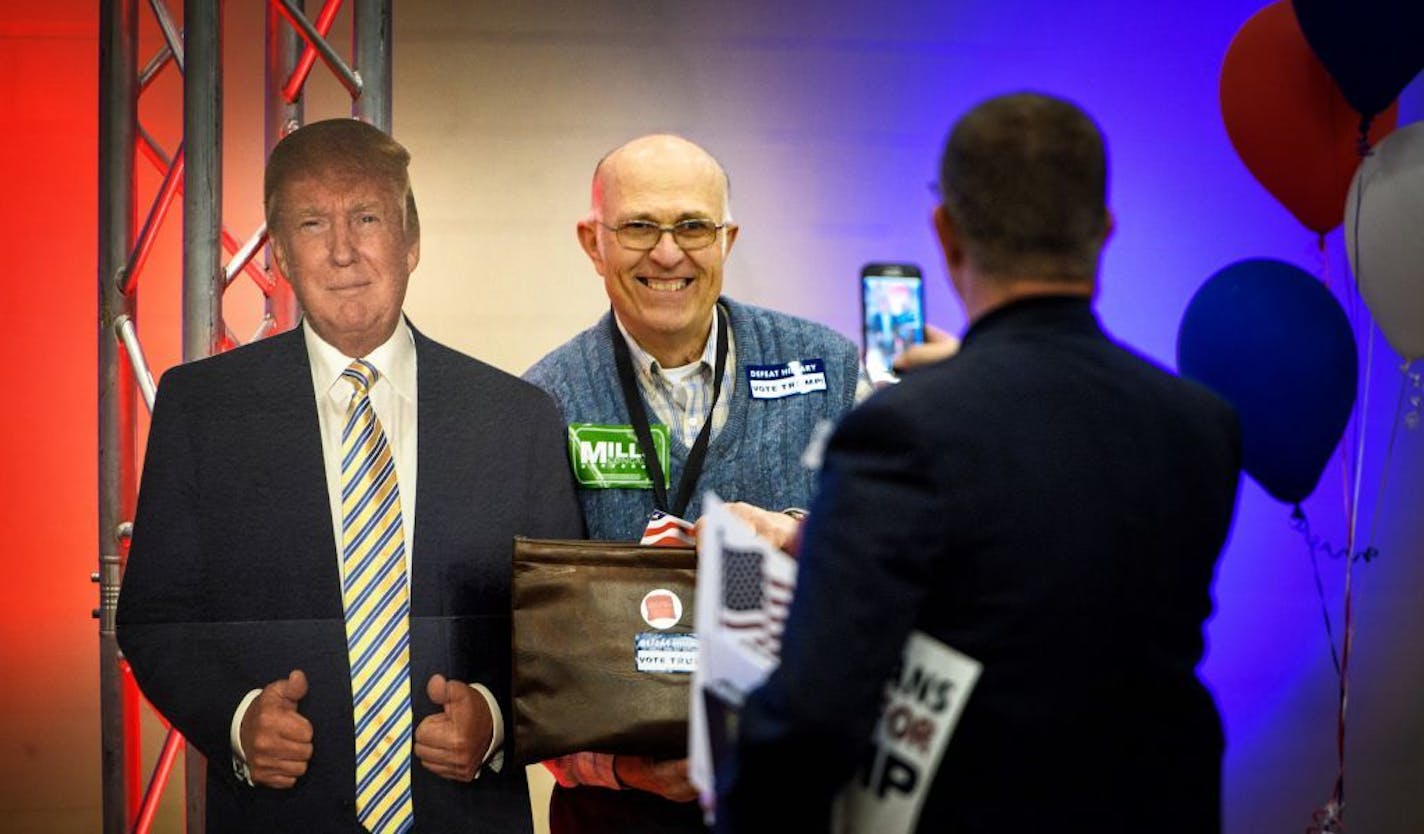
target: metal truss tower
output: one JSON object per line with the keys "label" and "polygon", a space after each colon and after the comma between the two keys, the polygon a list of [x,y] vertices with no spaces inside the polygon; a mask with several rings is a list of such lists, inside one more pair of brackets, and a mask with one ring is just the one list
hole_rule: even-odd
{"label": "metal truss tower", "polygon": [[[115,639],[115,616],[137,492],[135,436],[138,398],[151,410],[156,388],[137,333],[136,322],[140,282],[171,280],[172,276],[143,274],[158,233],[177,195],[182,194],[182,360],[192,361],[239,345],[222,318],[224,291],[243,275],[253,280],[265,299],[261,324],[249,340],[291,328],[297,321],[298,309],[290,287],[255,258],[266,242],[265,226],[240,239],[229,233],[221,219],[222,91],[222,0],[183,0],[181,29],[165,0],[146,0],[164,44],[141,68],[138,62],[139,0],[106,0],[100,3],[100,58],[98,295],[99,569],[91,577],[99,586],[99,624],[103,826],[105,834],[148,831],[175,761],[187,745],[171,726],[146,781],[140,737],[142,698]],[[307,18],[303,0],[269,0],[261,6],[239,3],[240,11],[262,8],[266,16],[264,141],[268,153],[280,138],[303,122],[303,90],[312,67],[319,58],[352,97],[352,116],[391,131],[391,0],[352,0],[350,63],[326,39],[344,0],[325,0],[315,19]],[[145,130],[138,117],[139,98],[159,74],[171,66],[183,79],[182,142],[171,154]],[[185,760],[186,831],[201,834],[205,824],[205,761],[190,747]],[[139,225],[135,169],[140,156],[163,177]]]}

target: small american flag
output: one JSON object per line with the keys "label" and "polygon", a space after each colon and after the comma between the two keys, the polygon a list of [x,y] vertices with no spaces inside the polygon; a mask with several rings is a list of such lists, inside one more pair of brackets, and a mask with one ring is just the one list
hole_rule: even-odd
{"label": "small american flag", "polygon": [[655,510],[650,516],[639,544],[658,546],[694,546],[696,542],[694,524],[660,510]]}
{"label": "small american flag", "polygon": [[766,630],[757,643],[764,651],[774,657],[779,657],[781,646],[781,639],[795,587],[793,579],[789,582],[767,575],[764,579],[765,600],[763,606],[766,616]]}
{"label": "small american flag", "polygon": [[776,577],[765,570],[764,554],[759,551],[724,548],[722,552],[722,609],[720,619],[721,626],[736,633],[743,644],[764,655],[774,658],[780,655],[781,638],[794,589],[794,577]]}
{"label": "small american flag", "polygon": [[763,600],[762,579],[762,553],[755,550],[737,550],[724,548],[722,566],[722,590],[723,606],[726,611],[740,614],[746,612],[760,612]]}

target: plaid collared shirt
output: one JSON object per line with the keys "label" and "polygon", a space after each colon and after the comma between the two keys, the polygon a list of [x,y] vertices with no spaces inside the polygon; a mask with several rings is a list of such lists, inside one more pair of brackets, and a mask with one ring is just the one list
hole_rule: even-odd
{"label": "plaid collared shirt", "polygon": [[[704,351],[697,361],[689,366],[666,370],[630,336],[620,321],[618,326],[628,346],[640,390],[657,417],[688,448],[694,444],[707,416],[712,395],[717,333],[717,316],[724,315],[720,309],[714,306],[714,316]],[[720,395],[712,415],[712,435],[716,435],[727,422],[736,373],[735,342],[729,326],[726,367]]]}

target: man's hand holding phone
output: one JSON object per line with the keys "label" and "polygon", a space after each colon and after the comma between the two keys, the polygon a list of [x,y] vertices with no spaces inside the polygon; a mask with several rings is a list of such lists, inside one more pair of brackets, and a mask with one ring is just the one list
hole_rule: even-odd
{"label": "man's hand holding phone", "polygon": [[910,346],[893,361],[893,369],[900,374],[941,361],[957,353],[961,341],[953,335],[933,325],[925,323],[924,341]]}

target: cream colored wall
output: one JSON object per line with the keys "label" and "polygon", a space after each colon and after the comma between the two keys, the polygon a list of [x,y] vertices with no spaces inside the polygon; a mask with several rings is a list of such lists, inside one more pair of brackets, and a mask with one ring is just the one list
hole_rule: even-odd
{"label": "cream colored wall", "polygon": [[[926,222],[935,149],[949,114],[908,125],[877,90],[904,89],[925,63],[907,12],[896,14],[849,3],[830,4],[830,16],[769,4],[576,3],[476,4],[450,1],[399,4],[396,18],[394,133],[411,148],[423,223],[422,265],[411,287],[407,310],[422,329],[458,347],[516,373],[591,322],[607,307],[602,285],[575,241],[574,224],[587,210],[590,174],[602,154],[633,136],[652,131],[678,131],[703,144],[723,161],[731,176],[734,216],[744,227],[726,270],[726,290],[735,297],[815,318],[854,336],[857,328],[856,277],[860,262],[904,257],[924,262],[944,318],[953,319]],[[914,166],[877,168],[862,157],[867,143],[916,159]],[[908,194],[905,200],[865,199],[865,195]],[[921,24],[948,13],[916,13]]]}

